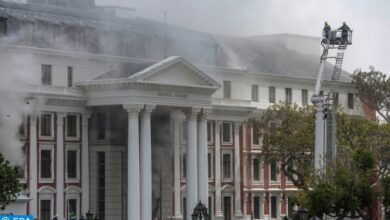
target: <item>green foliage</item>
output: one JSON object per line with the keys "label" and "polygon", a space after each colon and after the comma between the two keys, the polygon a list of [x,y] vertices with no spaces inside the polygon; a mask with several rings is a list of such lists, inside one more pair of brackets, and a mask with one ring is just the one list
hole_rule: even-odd
{"label": "green foliage", "polygon": [[18,177],[17,179],[16,169],[11,167],[9,164],[9,162],[4,159],[3,155],[0,154],[0,210],[4,210],[6,205],[10,202],[16,198],[21,189],[21,185],[19,182]]}
{"label": "green foliage", "polygon": [[260,118],[255,118],[250,120],[250,123],[256,127],[263,139],[263,145],[262,150],[265,161],[274,160],[280,161],[282,162],[281,166],[283,171],[295,185],[301,188],[307,188],[313,176],[313,167],[309,164],[313,163],[314,129],[314,111],[312,107],[301,107],[294,105],[279,103],[267,109]]}
{"label": "green foliage", "polygon": [[384,207],[386,216],[389,217],[390,217],[390,175],[386,175],[386,176],[382,178],[382,197],[383,199],[382,203]]}
{"label": "green foliage", "polygon": [[390,79],[383,73],[379,71],[376,71],[372,68],[370,72],[365,72],[360,69],[354,72],[353,78],[353,82],[358,90],[358,94],[361,100],[370,107],[376,110],[378,114],[382,116],[382,118],[388,122],[390,122]]}
{"label": "green foliage", "polygon": [[[349,116],[337,111],[337,161],[327,167],[325,176],[314,176],[314,128],[315,112],[312,107],[302,107],[280,103],[270,107],[258,118],[249,120],[256,127],[263,139],[262,153],[265,160],[280,160],[283,173],[290,178],[296,187],[303,189],[302,195],[298,197],[299,203],[304,204],[311,212],[319,217],[332,214],[338,217],[359,216],[364,219],[369,219],[371,214],[369,211],[376,200],[383,197],[390,187],[387,181],[381,183],[380,179],[389,173],[390,161],[389,155],[390,139],[390,124],[382,124],[359,117]],[[390,200],[384,199],[384,203],[389,204]]]}

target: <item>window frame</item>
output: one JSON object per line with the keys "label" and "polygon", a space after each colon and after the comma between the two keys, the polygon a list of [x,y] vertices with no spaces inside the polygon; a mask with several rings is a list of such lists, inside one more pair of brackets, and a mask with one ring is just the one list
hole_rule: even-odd
{"label": "window frame", "polygon": [[[52,65],[48,64],[41,64],[41,85],[47,86],[51,86],[53,82],[53,69]],[[45,78],[48,77],[48,82],[46,82]],[[50,74],[47,77],[46,75],[46,74]],[[47,70],[48,72],[44,71]]]}
{"label": "window frame", "polygon": [[67,66],[67,87],[73,87],[74,83],[74,79],[73,75],[74,77],[73,71],[74,73],[73,69],[74,70],[73,66]]}
{"label": "window frame", "polygon": [[[256,192],[252,194],[252,204],[251,204],[253,212],[253,218],[254,220],[258,220],[263,219],[264,213],[264,195],[260,194],[262,193],[256,193]],[[259,213],[259,218],[255,218],[255,210],[254,201],[255,197],[258,197],[259,199],[259,206],[260,204]]]}
{"label": "window frame", "polygon": [[[65,140],[79,140],[80,138],[80,114],[74,113],[67,113],[65,119]],[[68,135],[68,116],[76,116],[76,135],[75,137],[71,136]]]}
{"label": "window frame", "polygon": [[[213,181],[214,179],[214,153],[213,149],[208,149],[208,169],[210,169],[211,173],[208,172],[208,179],[209,181]],[[209,162],[209,158],[210,156],[210,160]]]}
{"label": "window frame", "polygon": [[[270,184],[276,184],[280,183],[280,170],[279,166],[280,164],[276,161],[269,161],[268,165],[269,175],[269,180]],[[272,170],[272,166],[271,162],[275,162],[276,180],[272,180],[272,173],[271,175]]]}
{"label": "window frame", "polygon": [[[220,124],[222,125],[221,128],[221,141],[222,145],[232,145],[233,143],[233,122],[228,121],[224,121]],[[229,124],[230,129],[229,140],[227,141],[224,140],[224,126],[225,124]]]}
{"label": "window frame", "polygon": [[[54,119],[55,121],[54,113],[52,112],[42,112],[39,117],[39,138],[44,140],[53,139],[54,137]],[[42,135],[42,127],[43,123],[42,116],[45,115],[50,115],[51,120],[50,127],[51,125],[50,131],[50,136]]]}
{"label": "window frame", "polygon": [[50,195],[39,195],[39,211],[38,209],[39,214],[39,218],[40,220],[42,216],[41,209],[42,205],[41,204],[43,200],[50,201],[50,219],[52,219],[54,215],[54,207],[53,200],[54,202],[54,197],[51,193]]}
{"label": "window frame", "polygon": [[76,217],[80,216],[80,197],[77,195],[72,194],[68,194],[69,195],[66,195],[65,212],[65,219],[69,219],[69,212],[68,214],[69,208],[68,208],[69,206],[69,200],[76,200]]}
{"label": "window frame", "polygon": [[[39,183],[53,183],[54,181],[55,176],[56,172],[54,169],[54,146],[52,145],[40,145],[39,148],[39,168],[38,172],[39,176]],[[49,178],[43,178],[42,175],[42,154],[41,152],[44,151],[50,151],[51,153],[50,169],[51,173],[51,177]]]}
{"label": "window frame", "polygon": [[231,81],[224,80],[223,83],[223,98],[226,99],[231,99],[232,97],[232,85]]}
{"label": "window frame", "polygon": [[251,84],[251,101],[254,102],[259,102],[259,86],[257,84],[253,84],[252,86]]}
{"label": "window frame", "polygon": [[[22,118],[22,122],[19,126],[18,128],[18,132],[19,138],[27,138],[28,136],[28,128],[27,123],[28,125],[28,119],[27,115],[23,115],[21,116]],[[23,133],[19,132],[21,131],[21,128],[23,128]]]}
{"label": "window frame", "polygon": [[6,36],[8,32],[8,19],[4,17],[0,17],[0,26],[3,25],[3,28],[4,26],[2,33],[0,30],[0,36]]}
{"label": "window frame", "polygon": [[355,105],[354,98],[354,94],[352,93],[347,93],[347,105],[348,109],[353,110],[354,108],[354,103]]}
{"label": "window frame", "polygon": [[184,120],[182,122],[181,120],[180,127],[180,138],[181,144],[186,144],[187,142],[187,122],[188,121]]}
{"label": "window frame", "polygon": [[276,103],[276,87],[274,86],[269,86],[268,93],[268,99],[269,103],[274,103],[272,104]]}
{"label": "window frame", "polygon": [[[68,144],[65,148],[65,181],[68,183],[72,183],[79,182],[80,180],[80,146],[76,145],[72,145],[68,146]],[[74,178],[69,178],[68,175],[68,151],[76,151],[76,177]]]}
{"label": "window frame", "polygon": [[308,105],[308,90],[306,89],[302,89],[301,92],[301,98],[302,106],[304,106]]}
{"label": "window frame", "polygon": [[293,91],[292,93],[292,88],[285,88],[285,102],[288,104],[292,104],[292,99],[293,93],[292,95]]}
{"label": "window frame", "polygon": [[[255,184],[260,184],[264,182],[263,172],[264,174],[263,167],[263,162],[260,156],[259,155],[255,155],[252,157],[251,164],[251,173],[252,179],[251,177],[252,182],[257,183]],[[254,164],[254,160],[257,160],[255,159],[259,160],[258,166],[259,176],[259,180],[255,180],[255,176],[254,173],[255,169]]]}
{"label": "window frame", "polygon": [[254,133],[256,129],[255,128],[253,125],[251,128],[251,143],[253,147],[261,147],[262,145],[262,140],[263,140],[260,134],[258,134],[258,143],[254,143],[255,137],[255,133]]}
{"label": "window frame", "polygon": [[187,160],[186,155],[187,155],[185,151],[181,153],[181,157],[180,159],[181,167],[180,165],[181,170],[180,172],[181,180],[184,181],[186,180],[187,173],[186,172],[186,168],[187,164],[186,166]]}
{"label": "window frame", "polygon": [[[234,178],[233,169],[233,165],[234,161],[233,160],[233,150],[222,150],[221,155],[221,160],[222,164],[221,168],[222,173],[221,178],[222,176],[222,182],[232,182]],[[224,155],[229,155],[230,160],[230,164],[229,169],[230,177],[225,177],[225,168],[224,159]]]}
{"label": "window frame", "polygon": [[[276,195],[274,195],[270,194],[269,199],[269,218],[272,219],[279,219],[280,215],[280,196]],[[272,217],[272,198],[275,198],[276,200],[275,205],[276,205],[275,209],[276,207],[276,217]]]}
{"label": "window frame", "polygon": [[215,125],[214,121],[207,121],[207,139],[208,139],[208,138],[210,134],[210,139],[211,140],[207,140],[208,141],[208,145],[213,145],[214,143],[214,123]]}

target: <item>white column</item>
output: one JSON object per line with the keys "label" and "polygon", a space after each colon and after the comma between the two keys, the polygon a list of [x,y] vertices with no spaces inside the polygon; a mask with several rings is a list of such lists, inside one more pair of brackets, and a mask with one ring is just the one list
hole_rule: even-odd
{"label": "white column", "polygon": [[127,197],[128,199],[127,204],[127,208],[128,220],[140,219],[140,180],[139,145],[139,112],[142,106],[138,105],[129,105],[124,107],[128,113],[128,165],[127,169],[128,179],[128,193]]}
{"label": "white column", "polygon": [[144,110],[142,111],[141,122],[140,127],[141,125],[140,146],[140,172],[141,193],[140,197],[141,203],[141,219],[152,219],[152,161],[151,138],[151,113],[154,107],[150,105],[146,105]]}
{"label": "white column", "polygon": [[180,160],[181,156],[180,151],[180,125],[181,121],[180,118],[181,114],[179,111],[174,111],[176,112],[172,112],[171,116],[172,120],[172,130],[174,150],[174,217],[177,218],[182,218],[181,203],[181,196],[180,192],[181,186],[180,179],[181,181],[180,170]]}
{"label": "white column", "polygon": [[89,148],[88,131],[88,127],[90,114],[83,114],[82,117],[82,147],[81,151],[82,173],[82,178],[81,176],[82,182],[82,212],[81,214],[85,216],[85,215],[88,211],[90,209],[89,198]]}
{"label": "white column", "polygon": [[65,219],[64,218],[64,186],[65,172],[66,172],[64,160],[65,156],[64,143],[64,119],[66,115],[67,114],[61,112],[56,114],[57,118],[57,124],[56,149],[56,191],[57,189],[56,196],[56,215],[58,219],[59,220]]}
{"label": "white column", "polygon": [[216,219],[222,219],[223,217],[222,209],[221,186],[221,152],[220,133],[221,121],[215,121],[215,172],[215,186],[216,194],[215,201]]}
{"label": "white column", "polygon": [[191,215],[198,201],[197,194],[197,112],[194,108],[187,111],[187,143],[186,160],[187,164],[186,171],[187,176],[186,177],[187,190],[186,205],[186,219],[191,219]]}
{"label": "white column", "polygon": [[240,217],[242,216],[241,205],[241,190],[240,183],[241,185],[240,174],[240,137],[239,132],[240,124],[242,123],[236,122],[234,124],[234,179],[235,199],[235,215],[236,217]]}
{"label": "white column", "polygon": [[198,166],[198,200],[202,202],[207,208],[208,206],[208,153],[207,130],[207,112],[203,109],[202,113],[199,114],[198,127],[198,162],[197,160]]}
{"label": "white column", "polygon": [[37,186],[38,174],[37,169],[38,171],[37,164],[38,166],[37,147],[37,115],[33,114],[31,114],[30,126],[30,136],[29,147],[30,147],[29,151],[30,155],[29,166],[29,195],[31,199],[29,202],[29,214],[36,218],[38,217],[37,206],[38,202],[37,197]]}

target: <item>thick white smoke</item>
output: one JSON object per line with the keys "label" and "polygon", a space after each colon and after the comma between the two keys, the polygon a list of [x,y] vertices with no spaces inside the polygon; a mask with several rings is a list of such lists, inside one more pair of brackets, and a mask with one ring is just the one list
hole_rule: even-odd
{"label": "thick white smoke", "polygon": [[[32,57],[25,55],[11,55],[11,53],[1,53],[2,64],[0,67],[0,153],[4,155],[7,160],[10,161],[11,165],[23,165],[25,161],[22,149],[23,144],[20,140],[19,129],[23,121],[23,117],[28,114],[29,110],[28,104],[26,104],[26,88],[27,82],[31,80],[30,77],[31,63]],[[27,133],[26,128],[23,132]]]}

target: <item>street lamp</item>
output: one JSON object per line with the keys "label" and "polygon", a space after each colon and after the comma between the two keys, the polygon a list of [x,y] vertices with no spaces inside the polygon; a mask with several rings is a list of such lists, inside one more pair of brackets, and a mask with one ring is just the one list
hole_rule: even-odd
{"label": "street lamp", "polygon": [[301,206],[298,211],[298,215],[300,220],[307,220],[308,212],[308,210],[302,206]]}

